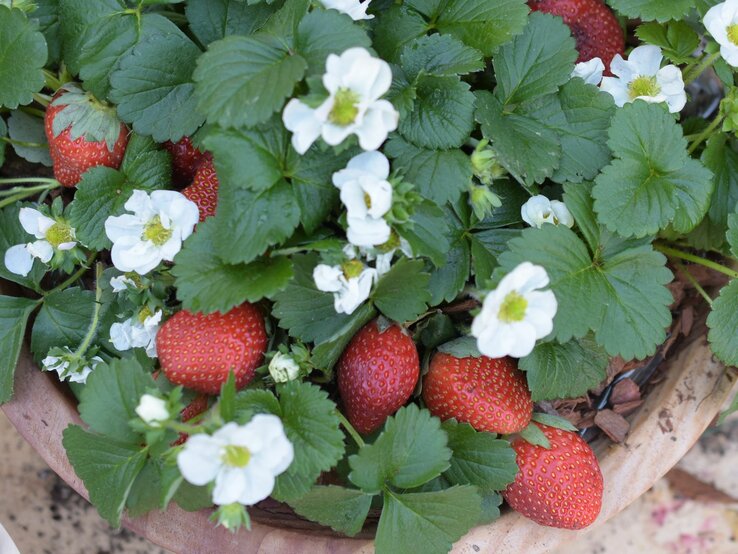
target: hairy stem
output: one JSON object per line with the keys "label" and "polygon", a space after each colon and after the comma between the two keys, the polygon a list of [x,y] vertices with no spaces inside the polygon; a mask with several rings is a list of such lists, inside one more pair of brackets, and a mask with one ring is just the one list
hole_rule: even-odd
{"label": "hairy stem", "polygon": [[667,256],[695,263],[722,273],[732,278],[738,278],[738,272],[716,262],[690,253],[681,251],[662,244],[654,244],[654,248]]}
{"label": "hairy stem", "polygon": [[362,438],[356,430],[348,421],[345,417],[340,411],[336,410],[337,415],[341,424],[351,437],[354,441],[360,448],[365,446],[365,443]]}
{"label": "hairy stem", "polygon": [[85,354],[97,332],[100,320],[102,289],[102,284],[103,264],[98,262],[96,266],[96,286],[95,301],[92,320],[85,336],[74,354],[79,359]]}
{"label": "hairy stem", "polygon": [[719,115],[713,120],[707,128],[697,135],[697,137],[693,140],[688,149],[688,153],[691,154],[706,140],[710,137],[722,122],[725,116]]}
{"label": "hairy stem", "polygon": [[694,277],[687,269],[683,264],[679,263],[678,262],[677,266],[680,271],[685,275],[687,279],[708,304],[710,306],[712,306],[713,302],[712,298],[710,297],[704,289]]}
{"label": "hairy stem", "polygon": [[[81,266],[78,270],[63,282],[59,285],[43,293],[44,296],[47,296],[53,293],[57,292],[66,288],[75,282],[83,275],[88,271],[97,254],[94,252],[89,255],[87,260],[85,264]],[[99,279],[96,281],[99,282]]]}

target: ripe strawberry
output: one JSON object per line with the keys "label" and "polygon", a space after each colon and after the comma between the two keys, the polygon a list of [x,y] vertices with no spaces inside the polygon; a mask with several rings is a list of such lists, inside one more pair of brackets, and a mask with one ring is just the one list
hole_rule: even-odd
{"label": "ripe strawberry", "polygon": [[403,329],[396,325],[392,325],[383,331],[379,329],[378,322],[374,320],[361,329],[352,339],[343,353],[338,363],[338,386],[348,420],[361,434],[368,434],[382,426],[386,419],[403,405],[413,392],[419,376],[419,358],[414,342]]}
{"label": "ripe strawberry", "polygon": [[603,490],[603,478],[595,455],[587,443],[575,433],[536,423],[550,441],[550,449],[530,444],[520,437],[511,444],[517,455],[519,471],[514,482],[509,485],[503,493],[504,498],[513,509],[541,525],[574,530],[581,529],[592,524],[600,513]]}
{"label": "ripe strawberry", "polygon": [[175,186],[181,187],[185,186],[191,182],[199,165],[201,164],[207,155],[196,148],[192,143],[189,137],[185,136],[176,143],[170,141],[164,142],[164,147],[172,156],[173,181]]}
{"label": "ripe strawberry", "polygon": [[609,75],[609,65],[615,54],[623,54],[625,47],[624,34],[615,16],[602,0],[529,0],[529,5],[533,11],[539,11],[562,17],[565,23],[569,26],[576,41],[576,46],[579,53],[578,62],[587,61],[599,56],[607,68],[606,74]]}
{"label": "ripe strawberry", "polygon": [[[203,394],[198,394],[180,413],[181,421],[186,422],[205,412],[209,408],[208,400],[208,396]],[[178,439],[173,442],[170,446],[176,446],[184,443],[188,439],[188,434],[184,433],[180,433]]]}
{"label": "ripe strawberry", "polygon": [[217,395],[221,386],[227,380],[230,370],[234,371],[237,389],[244,388],[254,377],[256,368],[261,365],[267,345],[267,337],[263,315],[253,304],[245,303],[224,314],[217,313],[206,315],[183,310],[177,313],[164,324],[157,335],[157,349],[162,369],[169,380],[176,384],[208,394]]}
{"label": "ripe strawberry", "polygon": [[216,212],[217,204],[219,181],[211,157],[206,157],[196,170],[192,184],[181,192],[190,200],[196,203],[198,207],[200,216],[200,222],[204,221],[207,217],[214,216]]}
{"label": "ripe strawberry", "polygon": [[83,173],[93,166],[105,166],[117,169],[121,164],[128,141],[128,131],[125,125],[118,120],[114,108],[106,106],[74,84],[67,84],[55,94],[45,113],[45,131],[50,150],[55,178],[65,187],[74,187],[81,179]]}
{"label": "ripe strawberry", "polygon": [[533,406],[524,375],[511,358],[492,359],[485,356],[459,358],[438,351],[431,360],[430,369],[423,382],[423,398],[431,413],[443,420],[455,417],[460,422],[468,423],[477,430],[503,434],[515,433],[524,429],[530,422]]}

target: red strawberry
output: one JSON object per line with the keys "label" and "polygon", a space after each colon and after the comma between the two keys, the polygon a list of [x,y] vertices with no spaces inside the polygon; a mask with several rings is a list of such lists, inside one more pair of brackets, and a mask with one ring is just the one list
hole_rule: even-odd
{"label": "red strawberry", "polygon": [[550,450],[531,444],[521,438],[516,439],[512,444],[517,456],[519,471],[514,482],[509,485],[503,493],[504,498],[513,509],[541,525],[573,530],[585,528],[595,521],[601,510],[603,487],[603,478],[595,455],[587,443],[575,433],[536,423],[550,441]]}
{"label": "red strawberry", "polygon": [[378,322],[374,320],[361,329],[352,339],[343,353],[338,363],[338,386],[348,420],[360,433],[367,434],[381,427],[388,417],[405,404],[415,388],[419,375],[419,358],[414,342],[402,328],[394,324],[383,331],[379,330]]}
{"label": "red strawberry", "polygon": [[200,222],[204,221],[207,217],[214,216],[216,212],[219,182],[211,157],[206,157],[197,169],[192,184],[181,192],[190,200],[196,203],[198,207],[200,216]]}
{"label": "red strawberry", "polygon": [[106,106],[74,84],[67,84],[55,94],[45,113],[45,130],[50,150],[55,178],[65,187],[74,187],[81,179],[83,173],[92,167],[99,166],[118,168],[122,161],[128,141],[128,131],[125,125],[117,119],[114,108]]}
{"label": "red strawberry", "polygon": [[569,26],[574,37],[579,55],[578,62],[587,61],[596,57],[600,58],[606,66],[608,76],[610,62],[616,54],[623,54],[625,48],[624,33],[612,11],[606,6],[602,0],[529,0],[529,5],[533,11],[539,11],[562,17],[565,23]]}
{"label": "red strawberry", "polygon": [[530,422],[533,406],[524,375],[511,358],[492,359],[485,356],[458,358],[446,353],[439,352],[434,355],[430,365],[430,369],[423,382],[423,398],[431,413],[443,420],[455,417],[460,422],[468,423],[477,430],[503,434],[515,433],[524,429]]}
{"label": "red strawberry", "polygon": [[[180,413],[181,421],[186,422],[205,412],[209,408],[208,396],[203,394],[198,394]],[[171,446],[176,446],[184,443],[188,439],[188,434],[184,433],[180,433],[178,439],[171,444]]]}
{"label": "red strawberry", "polygon": [[183,310],[177,313],[162,326],[157,336],[157,349],[162,369],[169,380],[176,384],[208,394],[218,394],[221,386],[227,379],[230,371],[234,371],[237,389],[243,388],[253,379],[256,368],[261,365],[267,345],[267,337],[263,315],[253,304],[245,303],[224,314],[218,313],[206,315]]}
{"label": "red strawberry", "polygon": [[175,186],[181,187],[185,186],[191,182],[199,165],[200,165],[207,155],[194,147],[189,137],[185,136],[176,143],[169,141],[164,143],[165,149],[170,153],[172,157],[173,179]]}

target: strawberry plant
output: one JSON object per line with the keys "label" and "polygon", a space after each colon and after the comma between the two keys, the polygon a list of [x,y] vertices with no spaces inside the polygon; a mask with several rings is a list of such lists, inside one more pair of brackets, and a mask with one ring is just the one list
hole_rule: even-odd
{"label": "strawberry plant", "polygon": [[[594,454],[572,426],[550,413],[556,400],[576,398],[609,383],[608,363],[651,358],[665,342],[678,305],[674,277],[706,306],[707,339],[717,359],[738,366],[738,141],[738,0],[363,0],[0,0],[0,403],[12,399],[15,366],[25,341],[41,370],[55,373],[75,394],[83,423],[64,430],[63,447],[100,513],[110,524],[176,503],[186,510],[212,509],[214,523],[234,530],[251,525],[248,508],[271,496],[301,516],[347,535],[374,531],[377,552],[445,552],[474,525],[495,521],[504,496],[510,506],[542,525],[578,529],[593,523],[602,504],[603,480]],[[703,286],[705,269],[722,276],[721,287]],[[542,484],[541,471],[558,477]]]}

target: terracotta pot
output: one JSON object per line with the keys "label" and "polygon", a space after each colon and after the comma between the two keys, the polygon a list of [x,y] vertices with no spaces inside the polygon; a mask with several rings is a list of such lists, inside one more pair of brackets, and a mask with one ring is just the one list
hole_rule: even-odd
{"label": "terracotta pot", "polygon": [[[604,441],[595,444],[604,477],[605,487],[602,513],[592,529],[608,520],[640,496],[677,463],[713,420],[734,387],[735,377],[713,358],[703,335],[696,335],[682,343],[680,354],[665,362],[671,365],[663,382],[649,394],[645,402],[631,419],[631,430],[624,444],[617,445]],[[252,532],[242,531],[234,535],[222,529],[215,529],[208,520],[209,510],[189,514],[173,504],[166,512],[153,512],[143,517],[124,520],[124,525],[157,544],[178,553],[271,553],[308,552],[315,554],[368,553],[374,551],[370,538],[349,539],[287,513],[251,510],[254,521]],[[24,348],[17,368],[15,398],[2,408],[18,430],[60,477],[87,499],[87,492],[68,461],[61,442],[62,432],[70,423],[81,423],[74,400],[52,376],[37,369],[28,350]],[[498,554],[533,554],[548,551],[576,537],[577,533],[538,526],[514,513],[508,512],[492,524],[474,528],[455,545],[454,552],[494,552]]]}

